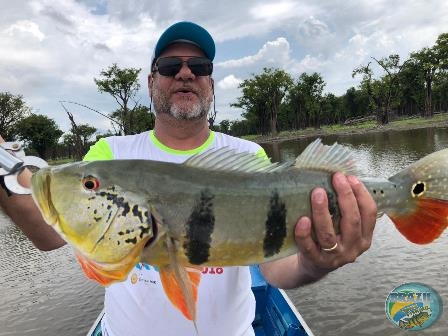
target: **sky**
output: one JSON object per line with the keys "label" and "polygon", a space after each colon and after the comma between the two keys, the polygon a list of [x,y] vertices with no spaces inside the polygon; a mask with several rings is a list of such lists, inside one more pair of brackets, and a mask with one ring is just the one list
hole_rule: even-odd
{"label": "sky", "polygon": [[[196,22],[206,28],[215,39],[217,53],[214,63],[214,71],[217,121],[241,119],[241,110],[231,107],[241,95],[239,85],[242,81],[262,72],[264,67],[282,68],[296,79],[303,73],[319,72],[326,83],[325,91],[342,96],[350,87],[359,85],[360,78],[351,78],[352,71],[359,65],[397,53],[404,61],[410,53],[433,45],[440,34],[448,31],[448,2],[444,0],[409,1],[395,0],[318,0],[228,0],[224,1],[202,0],[181,1],[177,0],[128,0],[0,0],[0,91],[22,96],[33,112],[46,115],[54,120],[65,133],[70,129],[70,121],[59,101],[74,101],[106,114],[118,109],[118,105],[110,95],[98,91],[93,79],[100,77],[100,72],[115,63],[120,67],[141,69],[139,80],[141,88],[136,98],[140,104],[149,106],[147,79],[151,57],[156,40],[166,28],[175,22],[185,20]],[[104,132],[111,128],[110,121],[89,109],[73,104],[65,104],[78,124],[87,123]]]}

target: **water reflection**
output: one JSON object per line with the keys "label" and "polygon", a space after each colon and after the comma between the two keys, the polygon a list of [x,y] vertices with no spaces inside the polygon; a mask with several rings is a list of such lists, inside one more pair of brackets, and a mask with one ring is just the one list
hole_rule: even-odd
{"label": "water reflection", "polygon": [[[409,165],[411,163],[432,152],[448,147],[448,129],[439,129],[429,128],[406,131],[398,131],[380,132],[352,135],[335,135],[324,137],[323,142],[328,145],[337,142],[343,144],[351,148],[357,161],[361,173],[374,176],[387,177]],[[299,139],[262,145],[266,152],[272,161],[285,161],[294,159],[315,139]]]}
{"label": "water reflection", "polygon": [[0,262],[2,266],[0,273],[0,286],[1,290],[0,303],[0,320],[2,324],[0,331],[0,336],[13,335],[85,335],[96,315],[102,307],[103,289],[85,278],[79,268],[69,247],[65,247],[56,251],[44,252],[37,250],[15,226],[0,211]]}

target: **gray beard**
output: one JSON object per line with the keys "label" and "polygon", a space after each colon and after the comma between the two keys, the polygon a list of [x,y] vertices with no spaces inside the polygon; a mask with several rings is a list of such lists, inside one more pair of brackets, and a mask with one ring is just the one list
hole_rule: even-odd
{"label": "gray beard", "polygon": [[153,102],[156,115],[157,114],[168,114],[178,120],[197,120],[202,119],[206,117],[210,108],[212,100],[210,95],[206,98],[200,99],[198,103],[195,103],[192,107],[190,102],[186,101],[186,104],[171,104],[167,96],[163,93],[158,90],[153,90]]}

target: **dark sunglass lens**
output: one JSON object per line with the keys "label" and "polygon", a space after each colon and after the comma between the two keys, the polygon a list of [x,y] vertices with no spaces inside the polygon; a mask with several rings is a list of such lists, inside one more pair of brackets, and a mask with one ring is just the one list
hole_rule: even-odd
{"label": "dark sunglass lens", "polygon": [[[156,69],[161,75],[174,77],[181,69],[184,61],[180,58],[176,57],[165,57],[159,59],[156,63]],[[204,57],[193,57],[185,61],[192,73],[196,76],[206,76],[211,75],[213,70],[213,66],[212,62],[208,59]]]}
{"label": "dark sunglass lens", "polygon": [[200,57],[193,57],[195,58],[190,58],[187,62],[188,66],[191,70],[194,75],[197,76],[207,76],[212,74],[213,67],[212,63],[209,59]]}
{"label": "dark sunglass lens", "polygon": [[166,58],[161,58],[157,61],[156,66],[157,64],[157,70],[161,75],[166,76],[175,76],[180,70],[182,66],[182,60],[178,58],[174,57],[164,57]]}

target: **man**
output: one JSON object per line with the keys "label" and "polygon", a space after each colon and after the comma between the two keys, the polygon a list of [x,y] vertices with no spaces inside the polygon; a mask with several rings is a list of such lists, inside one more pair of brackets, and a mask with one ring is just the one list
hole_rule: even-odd
{"label": "man", "polygon": [[[240,151],[248,151],[265,156],[263,149],[254,143],[209,130],[207,116],[213,97],[212,61],[215,55],[215,47],[213,39],[205,29],[191,22],[179,22],[168,28],[161,36],[156,45],[148,79],[149,93],[153,101],[156,117],[154,130],[135,135],[102,139],[95,144],[86,155],[85,160],[118,159],[148,159],[181,163],[194,154],[213,148],[228,146]],[[327,196],[323,189],[317,187],[311,195],[312,219],[305,217],[298,219],[295,232],[299,253],[283,259],[261,265],[262,273],[272,285],[283,288],[292,288],[318,280],[331,271],[354,260],[370,246],[376,217],[376,205],[364,186],[354,177],[346,177],[338,172],[333,178],[333,184],[338,196],[341,214],[341,234],[335,234],[328,208]],[[168,300],[161,286],[157,269],[149,265],[137,264],[126,281],[109,286],[105,294],[105,316],[102,323],[103,334],[112,336],[131,335],[196,335],[195,327]],[[251,290],[250,274],[247,267],[228,267],[219,272],[204,273],[199,287],[197,321],[199,335],[254,335],[251,324],[254,317],[255,303]],[[48,251],[64,244],[60,237],[44,222],[30,197],[15,195],[7,197],[5,191],[0,191],[0,202],[9,215],[38,248]],[[29,172],[24,172],[21,177],[22,183],[29,186]],[[316,243],[311,237],[312,225],[318,237]]]}

